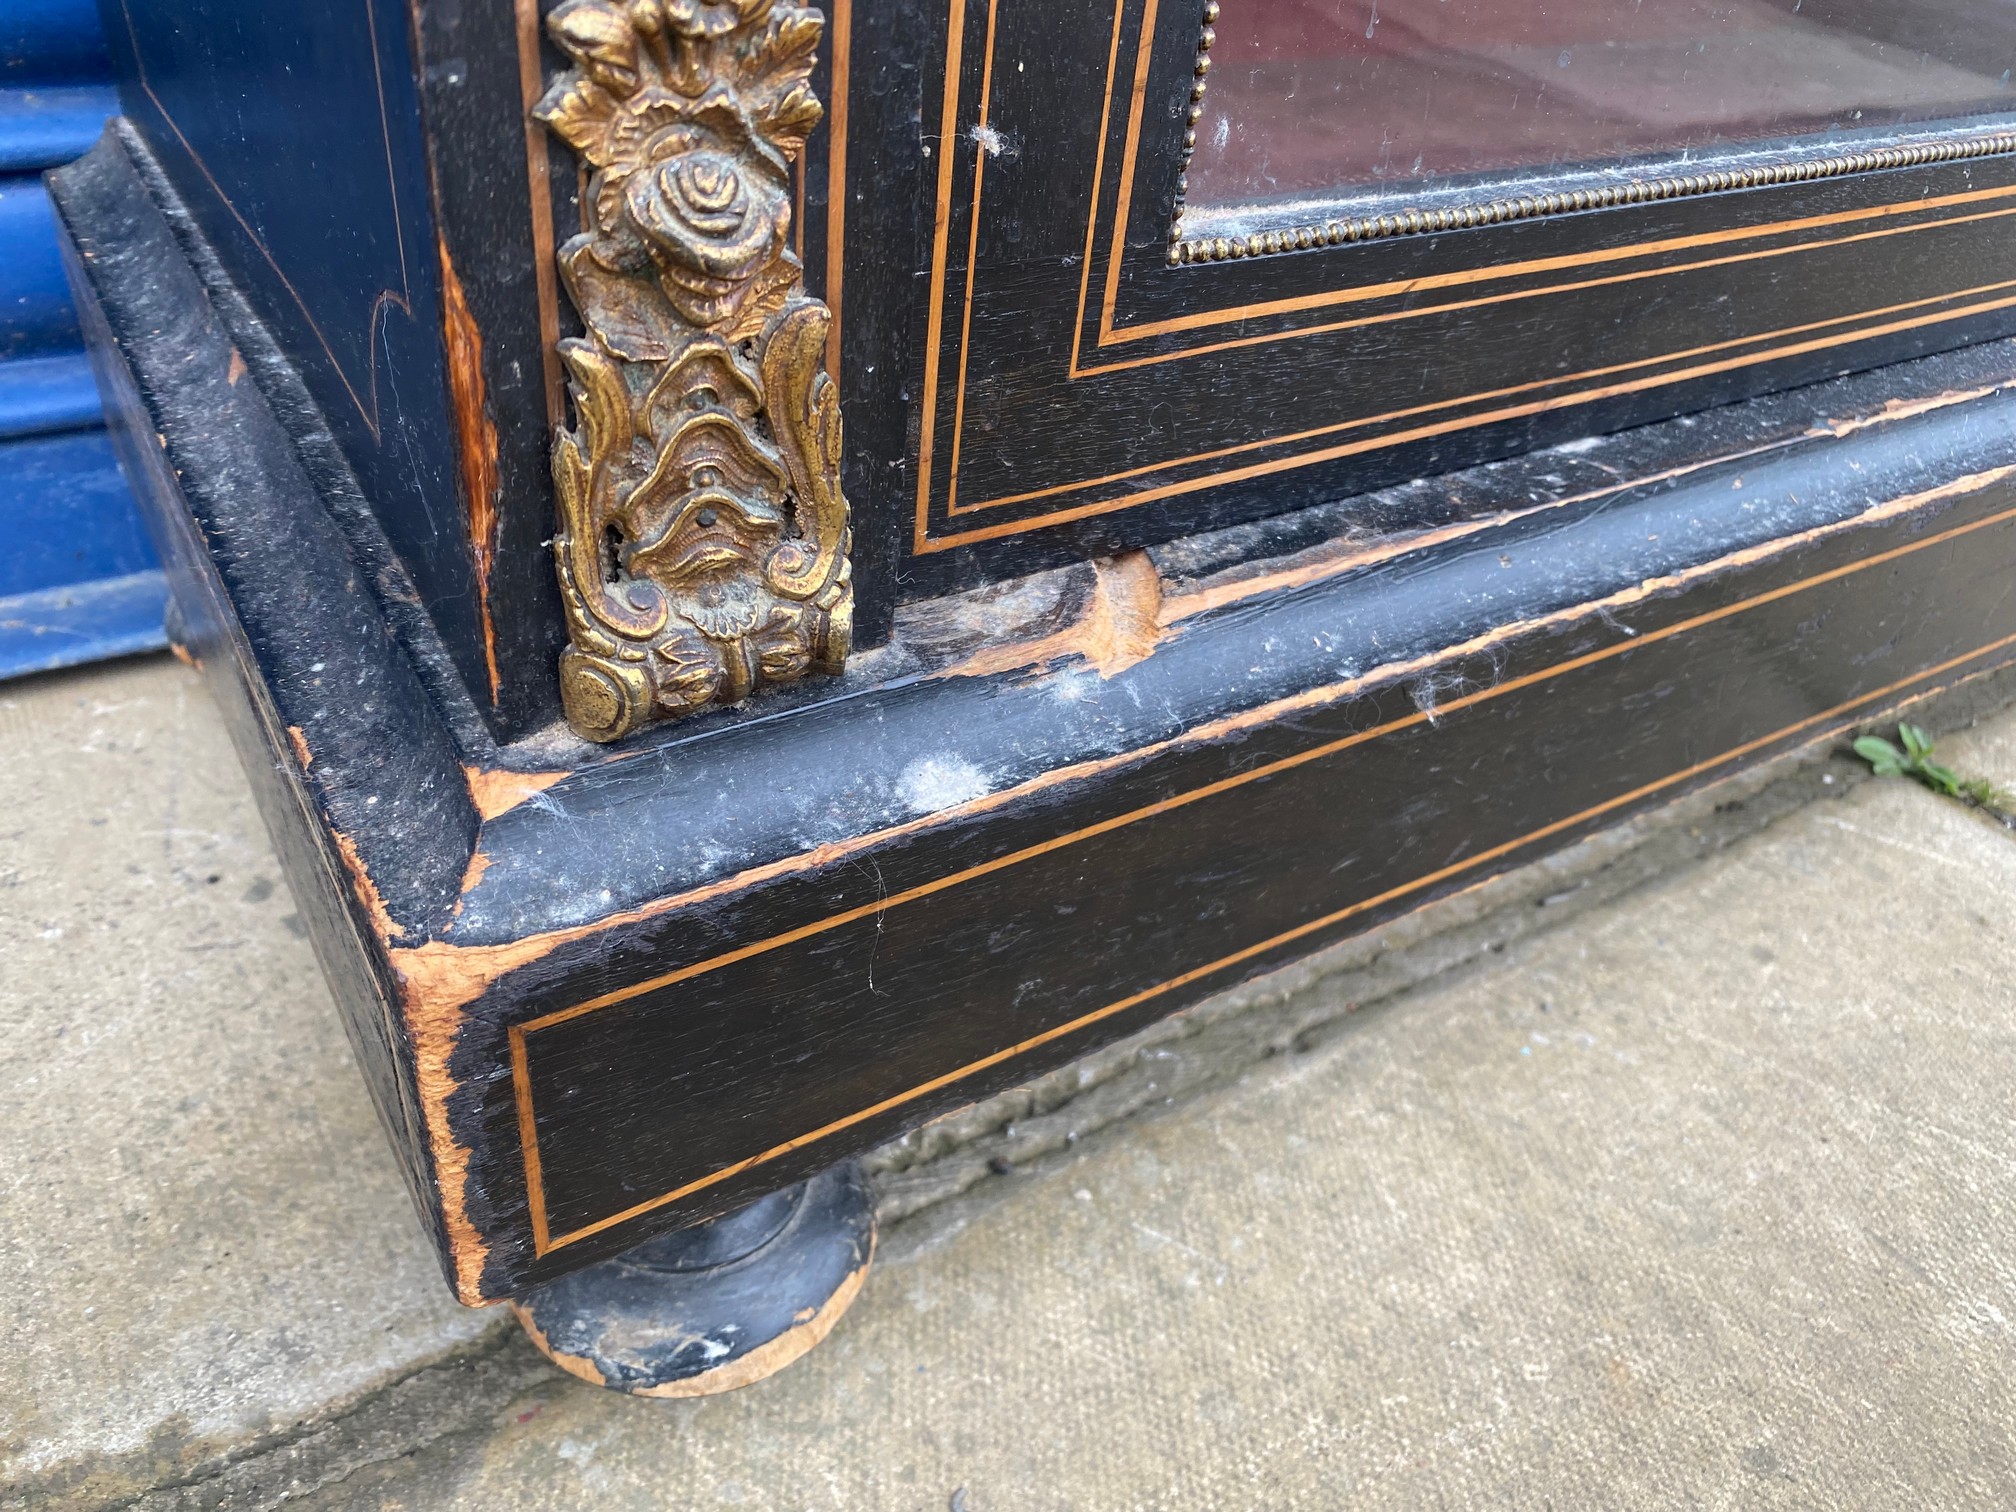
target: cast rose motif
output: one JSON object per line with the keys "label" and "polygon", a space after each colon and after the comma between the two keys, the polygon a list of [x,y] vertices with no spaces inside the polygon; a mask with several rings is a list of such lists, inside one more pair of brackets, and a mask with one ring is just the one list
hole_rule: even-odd
{"label": "cast rose motif", "polygon": [[554,545],[571,642],[560,661],[563,702],[572,727],[592,740],[615,740],[650,722],[745,699],[756,688],[842,667],[852,631],[848,509],[841,491],[839,399],[824,368],[830,312],[803,292],[801,267],[789,248],[793,209],[791,166],[823,113],[807,82],[824,21],[817,11],[765,0],[569,0],[548,17],[549,33],[574,62],[532,111],[589,165],[583,231],[559,249],[560,274],[589,334],[558,345],[569,374],[575,429],[559,431],[552,460],[561,526]]}

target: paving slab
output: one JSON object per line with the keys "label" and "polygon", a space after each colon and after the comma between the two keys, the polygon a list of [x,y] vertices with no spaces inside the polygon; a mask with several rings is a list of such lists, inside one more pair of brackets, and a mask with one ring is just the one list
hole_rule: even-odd
{"label": "paving slab", "polygon": [[[396,1176],[231,751],[197,677],[164,658],[0,688],[0,1085],[10,1157],[0,1168],[0,1302],[16,1326],[0,1417],[0,1506],[169,1508],[310,1507],[1248,1508],[1469,1506],[2002,1506],[2012,1503],[2010,1209],[2014,836],[1918,790],[1813,767],[1799,792],[1735,783],[1406,921],[1295,977],[1270,1006],[1225,999],[1046,1084],[933,1127],[877,1156],[886,1213],[905,1213],[861,1302],[824,1347],[775,1381],[709,1403],[632,1403],[554,1375],[503,1320],[449,1302]],[[1954,764],[2016,782],[2016,716],[1941,742]],[[1202,1091],[1263,1056],[1267,1063],[1226,1092]],[[1792,810],[1754,838],[1719,851],[1738,830]]]}
{"label": "paving slab", "polygon": [[0,1384],[0,1485],[93,1501],[155,1486],[374,1388],[501,1321],[450,1301],[394,1168],[232,748],[198,675],[163,656],[0,687],[0,1087],[7,1159],[0,1163],[0,1296],[12,1338]]}

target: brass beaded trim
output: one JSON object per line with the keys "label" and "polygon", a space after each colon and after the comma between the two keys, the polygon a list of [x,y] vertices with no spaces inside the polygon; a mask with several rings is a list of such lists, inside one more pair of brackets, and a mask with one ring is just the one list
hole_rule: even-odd
{"label": "brass beaded trim", "polygon": [[[1663,178],[1606,188],[1521,197],[1444,210],[1405,212],[1324,222],[1233,237],[1182,239],[1179,223],[1168,256],[1170,265],[1219,261],[1408,235],[1428,234],[1576,211],[1591,210],[1783,183],[1812,181],[1866,172],[2016,153],[2016,132],[1970,140],[1888,149],[1749,170]],[[1192,92],[1191,128],[1186,134],[1186,158],[1195,141],[1195,123],[1201,112],[1204,63],[1200,54],[1198,81]]]}
{"label": "brass beaded trim", "polygon": [[[1197,144],[1197,127],[1202,115],[1208,74],[1211,64],[1209,54],[1215,39],[1215,25],[1220,13],[1219,0],[1206,0],[1195,61],[1176,189],[1175,216],[1179,223],[1187,188],[1187,172]],[[1180,225],[1172,224],[1172,241],[1181,242]]]}

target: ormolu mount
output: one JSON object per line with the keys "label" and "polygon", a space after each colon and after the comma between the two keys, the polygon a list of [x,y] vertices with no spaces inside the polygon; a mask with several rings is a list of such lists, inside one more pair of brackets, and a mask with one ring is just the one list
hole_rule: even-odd
{"label": "ormolu mount", "polygon": [[837,391],[823,367],[831,312],[803,291],[801,266],[787,245],[792,213],[790,166],[823,113],[807,82],[824,21],[817,11],[764,0],[570,0],[549,17],[550,34],[578,65],[556,81],[533,113],[591,165],[581,233],[563,245],[557,261],[589,338],[562,340],[577,430],[559,432],[552,461],[561,527],[554,546],[572,643],[559,662],[567,718],[584,738],[613,741],[650,722],[744,699],[758,686],[841,668],[849,648],[852,610],[848,510],[839,482],[840,420]]}

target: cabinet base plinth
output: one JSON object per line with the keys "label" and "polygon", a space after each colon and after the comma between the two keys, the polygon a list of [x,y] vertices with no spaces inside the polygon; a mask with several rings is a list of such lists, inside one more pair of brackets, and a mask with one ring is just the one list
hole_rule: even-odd
{"label": "cabinet base plinth", "polygon": [[535,1344],[561,1368],[591,1383],[637,1395],[672,1398],[717,1394],[757,1382],[795,1361],[823,1339],[852,1302],[866,1277],[876,1242],[872,1197],[857,1165],[842,1165],[722,1218],[659,1236],[613,1259],[599,1262],[513,1300],[511,1307]]}

